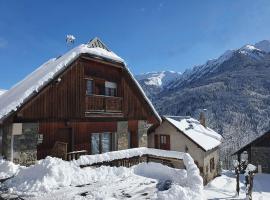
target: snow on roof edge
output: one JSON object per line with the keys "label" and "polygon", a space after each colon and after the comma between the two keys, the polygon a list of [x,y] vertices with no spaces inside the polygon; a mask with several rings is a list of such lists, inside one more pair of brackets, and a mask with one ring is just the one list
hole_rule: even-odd
{"label": "snow on roof edge", "polygon": [[[0,123],[7,117],[9,116],[11,112],[15,111],[30,98],[31,98],[34,93],[40,91],[49,82],[56,77],[64,70],[75,60],[82,54],[85,53],[107,59],[122,63],[124,64],[124,60],[118,56],[113,52],[109,52],[105,50],[98,47],[94,48],[88,47],[88,44],[82,44],[75,47],[67,52],[63,55],[56,59],[54,58],[47,61],[41,65],[35,70],[28,75],[23,79],[17,83],[9,90],[2,95],[0,95],[0,106],[1,104],[1,100],[3,99],[11,93],[11,96],[13,96],[12,92],[23,83],[30,79],[35,74],[41,70],[48,64],[54,65],[53,72],[49,72],[45,74],[45,78],[41,77],[42,81],[39,81],[29,88],[22,93],[18,99],[13,99],[9,101],[13,101],[7,105],[4,105],[2,108],[0,107]],[[67,58],[63,60],[66,56]],[[63,62],[58,62],[60,60]]]}
{"label": "snow on roof edge", "polygon": [[[191,117],[187,118],[181,118],[181,120],[179,121],[176,120],[171,118],[167,117],[164,116],[165,120],[169,122],[171,124],[176,128],[182,132],[191,140],[203,149],[203,150],[208,151],[213,149],[220,145],[222,143],[223,137],[219,134],[217,133],[213,130],[207,127],[205,129],[207,130],[203,132],[200,131],[199,133],[204,135],[217,141],[216,144],[211,146],[212,147],[207,147],[207,146],[202,144],[202,143],[197,141],[193,138],[192,138],[190,134],[189,134],[184,130],[183,130],[174,123],[174,120],[177,123],[181,123],[182,120],[192,120],[199,121]],[[214,133],[215,133],[215,135],[207,133],[206,131],[210,131]],[[194,136],[194,133],[193,134]]]}
{"label": "snow on roof edge", "polygon": [[[42,81],[38,81],[36,86],[29,87],[27,90],[16,99],[12,99],[12,102],[7,105],[6,106],[4,102],[4,107],[0,108],[0,122],[2,122],[4,118],[8,117],[13,111],[15,111],[25,103],[29,99],[33,96],[35,92],[38,92],[50,82],[54,78],[63,72],[72,62],[78,58],[81,54],[86,53],[90,55],[98,56],[103,58],[108,59],[122,63],[127,70],[128,73],[131,77],[139,89],[144,98],[160,122],[162,121],[160,117],[151,102],[145,94],[143,90],[128,68],[128,67],[122,58],[116,55],[114,52],[105,50],[98,47],[94,48],[88,46],[88,44],[81,44],[67,52],[63,55],[56,59],[54,58],[47,61],[38,67],[38,68],[28,75],[22,80],[17,83],[9,90],[2,95],[0,95],[0,106],[1,104],[1,100],[10,94],[12,97],[12,91],[14,90],[29,79],[35,74],[42,70],[46,65],[50,64],[55,65],[53,69],[55,71],[46,74],[46,78],[42,77]],[[63,62],[59,62],[60,59]]]}

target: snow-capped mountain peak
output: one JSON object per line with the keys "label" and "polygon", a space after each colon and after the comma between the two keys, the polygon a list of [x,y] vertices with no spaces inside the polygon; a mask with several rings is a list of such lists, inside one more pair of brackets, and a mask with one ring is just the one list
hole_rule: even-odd
{"label": "snow-capped mountain peak", "polygon": [[0,90],[0,95],[4,94],[6,91],[7,90],[1,89]]}
{"label": "snow-capped mountain peak", "polygon": [[159,72],[150,72],[142,74],[136,76],[136,79],[139,81],[143,81],[145,85],[160,87],[162,87],[161,88],[165,86],[172,81],[180,77],[181,75],[181,73],[180,72],[170,71],[163,71]]}
{"label": "snow-capped mountain peak", "polygon": [[261,50],[267,53],[269,53],[270,51],[270,41],[268,40],[263,40],[259,42],[254,45],[255,48],[256,46],[256,48]]}

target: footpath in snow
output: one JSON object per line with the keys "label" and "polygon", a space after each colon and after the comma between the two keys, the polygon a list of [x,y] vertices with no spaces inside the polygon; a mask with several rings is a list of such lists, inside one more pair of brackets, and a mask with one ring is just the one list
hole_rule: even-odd
{"label": "footpath in snow", "polygon": [[[135,149],[127,150],[116,152],[112,152],[95,156],[83,156],[78,161],[69,162],[56,158],[48,157],[29,167],[21,167],[9,162],[1,160],[8,167],[4,170],[0,169],[0,173],[5,177],[14,175],[14,177],[2,183],[1,187],[6,189],[3,197],[7,197],[11,195],[16,195],[24,199],[40,199],[38,200],[53,199],[65,200],[72,199],[167,199],[171,200],[180,199],[186,200],[187,199],[198,200],[203,198],[202,194],[203,190],[202,179],[199,175],[199,171],[189,154],[154,150],[145,148],[139,148]],[[158,163],[141,163],[130,168],[120,167],[112,167],[104,166],[96,168],[87,167],[81,169],[79,165],[84,164],[88,164],[126,157],[139,156],[137,155],[149,154],[159,156],[177,157],[183,159],[186,169],[174,169]]]}
{"label": "footpath in snow", "polygon": [[[246,196],[245,193],[244,175],[240,175],[240,194],[238,198],[236,195],[236,179],[234,173],[231,171],[223,171],[222,176],[218,177],[211,181],[208,185],[204,187],[204,191],[205,199],[211,200],[232,199],[230,200],[236,199],[240,199],[244,200]],[[270,174],[256,174],[254,178],[253,198],[253,200],[270,200]]]}

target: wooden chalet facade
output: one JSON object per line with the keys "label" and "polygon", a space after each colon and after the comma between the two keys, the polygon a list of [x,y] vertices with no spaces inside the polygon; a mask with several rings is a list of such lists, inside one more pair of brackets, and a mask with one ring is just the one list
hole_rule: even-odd
{"label": "wooden chalet facade", "polygon": [[238,150],[232,155],[237,155],[237,156],[239,163],[242,159],[242,154],[246,154],[248,162],[256,166],[257,166],[258,173],[259,172],[266,173],[270,173],[270,131],[268,131],[254,140],[249,143]]}
{"label": "wooden chalet facade", "polygon": [[[28,163],[36,159],[41,159],[49,155],[55,155],[63,158],[68,152],[81,151],[88,154],[96,154],[111,151],[143,146],[147,147],[147,129],[152,125],[160,123],[160,118],[136,81],[125,65],[123,61],[115,60],[105,56],[107,52],[112,53],[97,37],[88,43],[86,48],[97,50],[102,52],[97,54],[85,52],[79,54],[67,66],[54,76],[36,92],[33,92],[17,109],[10,112],[1,119],[0,132],[2,139],[2,155],[9,159],[19,163]],[[9,90],[5,94],[0,96],[0,106],[3,99],[8,97]],[[65,61],[65,54],[59,58]],[[32,79],[30,74],[26,79]],[[10,93],[15,89],[11,88]],[[70,56],[73,53],[71,49]]]}

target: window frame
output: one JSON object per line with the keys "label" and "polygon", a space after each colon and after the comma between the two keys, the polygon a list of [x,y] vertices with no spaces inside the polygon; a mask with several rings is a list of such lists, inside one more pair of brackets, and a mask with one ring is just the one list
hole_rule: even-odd
{"label": "window frame", "polygon": [[[90,78],[87,78],[86,81],[86,95],[89,96],[90,96],[95,94],[94,90],[95,86],[94,87],[95,82],[94,84],[94,79]],[[92,93],[90,93],[92,94],[88,93],[88,82],[92,82]]]}
{"label": "window frame", "polygon": [[117,97],[117,92],[118,84],[116,82],[106,81],[105,82],[105,96],[108,96]]}
{"label": "window frame", "polygon": [[215,170],[215,161],[213,156],[210,160],[210,172],[211,172]]}
{"label": "window frame", "polygon": [[[100,132],[90,133],[90,149],[91,155],[101,154],[104,153],[112,151],[113,146],[112,141],[112,135],[113,133],[108,131],[106,132]],[[105,133],[109,134],[109,151],[103,151],[103,146],[102,139],[104,134],[107,134]],[[94,154],[93,153],[92,148],[93,150],[92,140],[92,136],[94,135],[98,135],[98,153]]]}

